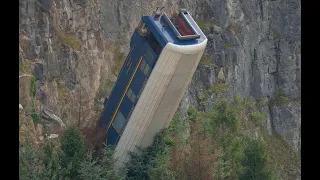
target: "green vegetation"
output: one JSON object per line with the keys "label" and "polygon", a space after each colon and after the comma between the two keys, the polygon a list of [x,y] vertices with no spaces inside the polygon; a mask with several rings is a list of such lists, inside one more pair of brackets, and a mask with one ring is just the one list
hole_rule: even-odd
{"label": "green vegetation", "polygon": [[224,49],[228,49],[233,47],[234,45],[230,43],[225,43],[224,45]]}
{"label": "green vegetation", "polygon": [[205,66],[209,66],[211,68],[214,66],[210,60],[210,57],[204,54],[203,54],[200,60],[199,64]]}
{"label": "green vegetation", "polygon": [[278,95],[276,96],[270,100],[270,104],[276,105],[280,105],[287,104],[293,101],[289,98],[283,95]]}
{"label": "green vegetation", "polygon": [[259,106],[263,106],[267,104],[267,100],[261,97],[260,97],[257,102]]}
{"label": "green vegetation", "polygon": [[241,162],[243,167],[240,169],[239,176],[239,180],[246,180],[265,179],[275,179],[275,176],[271,168],[269,168],[267,164],[267,160],[266,145],[261,141],[246,138],[246,144],[243,157],[241,158]]}
{"label": "green vegetation", "polygon": [[203,31],[207,29],[208,29],[213,26],[210,22],[204,20],[200,20],[200,19],[196,21],[198,26],[199,26],[199,28]]}
{"label": "green vegetation", "polygon": [[39,115],[36,109],[35,101],[36,89],[36,80],[34,76],[32,76],[30,83],[30,90],[31,104],[32,102],[31,107],[31,113],[30,113],[34,123],[36,125],[38,124],[40,120]]}
{"label": "green vegetation", "polygon": [[91,152],[88,152],[84,160],[80,165],[80,171],[79,169],[80,179],[89,180],[102,180],[106,179],[115,180],[121,180],[125,178],[125,174],[126,174],[125,171],[121,171],[124,172],[124,173],[118,174],[116,174],[116,172],[114,168],[114,163],[115,163],[114,159],[111,158],[114,151],[112,147],[107,147],[102,153],[100,159],[94,158]]}
{"label": "green vegetation", "polygon": [[204,105],[204,100],[208,99],[209,98],[214,94],[219,94],[227,92],[228,88],[228,85],[225,83],[216,83],[212,85],[209,88],[201,94],[200,95],[200,105]]}
{"label": "green vegetation", "polygon": [[265,114],[258,111],[254,111],[252,112],[251,113],[251,117],[255,124],[256,123],[258,124],[256,125],[261,125],[263,120],[267,119],[266,118]]}
{"label": "green vegetation", "polygon": [[106,179],[119,180],[124,179],[125,174],[117,175],[114,169],[114,161],[111,157],[114,150],[110,147],[105,148],[99,157],[93,157],[93,153],[87,150],[85,146],[84,138],[79,130],[74,128],[68,128],[62,137],[58,141],[52,140],[45,140],[44,144],[35,148],[28,139],[20,143],[19,152],[19,177],[23,180],[35,179],[44,180],[74,179],[93,180]]}
{"label": "green vegetation", "polygon": [[[240,113],[240,111],[247,111],[248,109],[239,108],[239,106],[248,107],[248,100],[239,100],[239,104],[232,104],[226,99],[219,99],[213,104],[214,109],[204,112],[191,108],[188,112],[188,117],[176,116],[170,126],[160,134],[156,138],[152,146],[146,149],[141,150],[140,155],[134,155],[130,164],[127,179],[155,179],[154,177],[161,179],[251,179],[275,179],[276,175],[273,167],[269,160],[269,155],[265,143],[260,139],[253,139],[249,136],[240,135],[242,123]],[[190,137],[183,137],[180,130],[186,127],[186,121],[190,126]],[[252,116],[262,118],[261,114],[253,111]],[[153,173],[154,168],[156,173]]]}
{"label": "green vegetation", "polygon": [[278,32],[274,30],[271,32],[271,36],[276,39],[284,39],[284,38],[283,34],[278,33]]}
{"label": "green vegetation", "polygon": [[27,73],[27,70],[28,68],[26,64],[22,62],[19,62],[19,71],[23,73]]}
{"label": "green vegetation", "polygon": [[30,95],[31,97],[35,97],[36,91],[36,80],[34,76],[32,76],[30,84]]}
{"label": "green vegetation", "polygon": [[284,92],[283,88],[280,88],[276,93],[275,97],[274,97],[271,99],[270,99],[269,103],[272,105],[278,105],[278,106],[290,103],[299,101],[299,98],[295,99],[292,99],[287,96]]}
{"label": "green vegetation", "polygon": [[128,164],[128,173],[126,179],[130,180],[137,179],[160,179],[167,180],[174,179],[173,172],[169,170],[170,164],[169,144],[171,146],[171,142],[168,143],[166,140],[169,132],[165,130],[157,135],[154,140],[153,144],[149,147],[140,151],[142,152],[132,154],[132,160]]}
{"label": "green vegetation", "polygon": [[25,142],[19,144],[19,175],[20,179],[38,179],[40,180],[41,168],[39,165],[41,162],[41,160],[42,154],[34,148],[29,139],[26,139]]}
{"label": "green vegetation", "polygon": [[[21,170],[20,175],[21,179],[129,179],[160,179],[164,180],[183,179],[216,179],[220,180],[247,179],[271,180],[280,178],[287,179],[292,179],[300,167],[298,155],[290,151],[284,140],[278,137],[268,135],[267,130],[259,124],[266,118],[264,114],[256,109],[252,99],[235,96],[232,102],[228,99],[219,96],[215,101],[211,109],[204,111],[200,111],[194,108],[189,109],[187,115],[183,115],[178,111],[169,127],[160,132],[155,138],[152,145],[133,154],[125,169],[118,174],[114,168],[113,147],[108,147],[99,155],[95,155],[85,148],[84,137],[78,129],[68,128],[57,144],[50,142],[34,151],[30,145],[21,145],[19,153]],[[210,88],[210,93],[226,92],[227,88],[224,84],[217,84]],[[258,128],[260,136],[256,137],[254,135]]]}
{"label": "green vegetation", "polygon": [[63,36],[63,42],[69,46],[73,49],[79,51],[81,50],[81,43],[77,38],[75,35],[67,34]]}
{"label": "green vegetation", "polygon": [[75,179],[77,178],[79,174],[78,170],[80,166],[79,166],[82,160],[84,159],[85,155],[85,148],[84,139],[81,134],[77,129],[73,128],[68,128],[70,129],[67,129],[64,135],[61,139],[61,149],[63,153],[62,156],[62,167],[67,168],[69,172],[68,173],[69,177],[73,178],[71,179]]}

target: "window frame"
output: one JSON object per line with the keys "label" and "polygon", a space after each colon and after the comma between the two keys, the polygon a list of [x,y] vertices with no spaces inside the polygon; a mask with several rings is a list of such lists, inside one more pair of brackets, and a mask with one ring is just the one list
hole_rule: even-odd
{"label": "window frame", "polygon": [[[146,76],[148,76],[149,73],[151,68],[150,67],[147,63],[144,69],[143,72],[145,75]],[[145,71],[147,68],[146,67],[148,67],[148,70],[147,72]]]}
{"label": "window frame", "polygon": [[[114,128],[118,133],[122,131],[123,128],[125,123],[126,123],[127,119],[126,118],[121,111],[118,111],[116,117],[112,123],[112,125]],[[119,124],[116,123],[119,122],[119,118],[121,121],[122,120],[124,121],[120,124],[121,126],[119,130],[118,128],[120,127],[117,127]],[[121,118],[122,118],[124,119],[120,119]]]}

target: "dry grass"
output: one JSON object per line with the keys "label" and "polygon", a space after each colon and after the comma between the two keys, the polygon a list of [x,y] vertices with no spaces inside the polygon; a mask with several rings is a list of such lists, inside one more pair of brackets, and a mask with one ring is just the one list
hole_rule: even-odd
{"label": "dry grass", "polygon": [[68,92],[64,86],[64,84],[60,79],[58,82],[57,80],[57,85],[59,98],[59,102],[63,105],[66,105],[68,102],[70,96]]}
{"label": "dry grass", "polygon": [[271,135],[271,136],[266,133],[264,133],[264,137],[267,143],[267,150],[269,158],[268,160],[270,165],[271,166],[277,169],[278,174],[281,178],[282,179],[286,180],[293,179],[300,173],[301,168],[301,164],[300,159],[297,153],[293,151],[291,147],[283,140],[283,138],[278,135]]}
{"label": "dry grass", "polygon": [[63,44],[70,47],[71,48],[77,51],[81,51],[81,42],[75,35],[70,33],[66,33],[61,30],[57,28],[55,28],[55,31],[62,44]]}
{"label": "dry grass", "polygon": [[209,22],[204,20],[200,20],[200,19],[196,21],[197,24],[202,31],[205,30],[206,30],[212,27],[214,25]]}

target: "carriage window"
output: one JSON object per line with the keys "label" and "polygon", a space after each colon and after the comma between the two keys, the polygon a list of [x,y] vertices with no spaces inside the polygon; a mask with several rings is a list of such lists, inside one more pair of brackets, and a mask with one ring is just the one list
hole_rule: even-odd
{"label": "carriage window", "polygon": [[136,96],[130,87],[127,93],[127,96],[134,104],[136,100]]}
{"label": "carriage window", "polygon": [[154,58],[152,52],[151,54],[151,49],[147,49],[144,55],[144,56],[148,62],[149,62],[152,66],[154,62]]}
{"label": "carriage window", "polygon": [[113,127],[119,132],[120,132],[126,120],[126,119],[123,114],[119,111],[118,112],[118,113],[116,117],[116,118],[113,123]]}
{"label": "carriage window", "polygon": [[151,31],[149,30],[147,33],[146,37],[145,38],[150,46],[153,50],[155,53],[159,55],[162,49],[162,47],[157,40]]}
{"label": "carriage window", "polygon": [[131,97],[131,100],[134,104],[136,100],[136,95],[133,93]]}
{"label": "carriage window", "polygon": [[150,70],[150,68],[148,64],[146,64],[146,66],[143,72],[145,72],[143,73],[147,76]]}
{"label": "carriage window", "polygon": [[127,96],[130,100],[130,98],[133,93],[131,89],[130,87],[127,93]]}

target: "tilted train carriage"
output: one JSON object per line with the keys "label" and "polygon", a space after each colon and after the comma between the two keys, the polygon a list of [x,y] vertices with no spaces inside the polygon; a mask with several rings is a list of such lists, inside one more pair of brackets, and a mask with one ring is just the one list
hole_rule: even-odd
{"label": "tilted train carriage", "polygon": [[134,151],[137,146],[144,148],[152,144],[154,136],[162,129],[169,125],[190,82],[205,49],[207,42],[206,37],[191,16],[186,10],[180,10],[178,14],[172,17],[168,17],[165,13],[158,13],[153,16],[143,16],[139,25],[134,32],[131,38],[130,45],[130,51],[119,74],[110,96],[106,102],[99,126],[107,130],[106,144],[116,146],[116,150],[114,155],[120,165],[129,160],[129,151]]}

